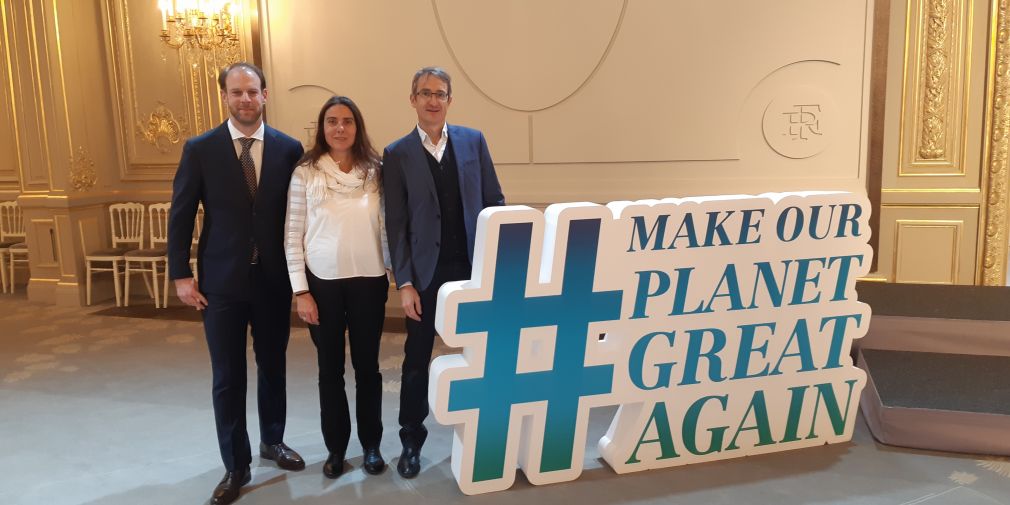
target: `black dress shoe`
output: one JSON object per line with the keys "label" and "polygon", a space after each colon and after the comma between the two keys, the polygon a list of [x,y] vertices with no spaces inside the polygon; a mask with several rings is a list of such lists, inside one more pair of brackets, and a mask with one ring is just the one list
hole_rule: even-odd
{"label": "black dress shoe", "polygon": [[380,452],[378,447],[370,447],[364,449],[363,462],[363,468],[368,474],[377,475],[383,472],[385,468],[385,462]]}
{"label": "black dress shoe", "polygon": [[420,470],[420,448],[409,447],[405,446],[398,461],[397,471],[401,477],[409,479],[416,477]]}
{"label": "black dress shoe", "polygon": [[330,453],[323,466],[323,474],[330,479],[334,479],[340,476],[344,470],[344,454]]}
{"label": "black dress shoe", "polygon": [[262,458],[274,461],[278,467],[286,470],[299,471],[305,469],[305,462],[298,453],[282,442],[281,443],[270,445],[260,444],[260,455]]}
{"label": "black dress shoe", "polygon": [[240,496],[240,488],[251,481],[251,475],[248,468],[241,469],[241,470],[226,472],[223,478],[214,490],[210,502],[211,505],[226,505],[235,501]]}

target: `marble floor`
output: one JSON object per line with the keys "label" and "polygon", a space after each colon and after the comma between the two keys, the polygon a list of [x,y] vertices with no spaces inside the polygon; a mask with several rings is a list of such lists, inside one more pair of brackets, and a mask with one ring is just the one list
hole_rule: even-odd
{"label": "marble floor", "polygon": [[[153,318],[105,306],[62,308],[27,301],[23,294],[0,296],[0,504],[204,504],[221,475],[210,400],[210,369],[201,326],[184,308],[170,308]],[[533,487],[520,474],[509,491],[473,497],[462,495],[450,473],[450,428],[429,423],[431,433],[422,458],[422,473],[415,480],[402,480],[393,469],[372,477],[361,471],[361,450],[353,439],[347,455],[351,468],[336,481],[322,477],[322,461],[327,457],[318,428],[315,351],[304,328],[293,328],[288,357],[289,414],[286,441],[307,459],[304,472],[282,472],[269,462],[254,457],[252,485],[247,486],[238,504],[410,503],[411,505],[444,504],[567,503],[580,504],[851,504],[852,505],[1010,505],[1010,460],[896,448],[875,443],[860,418],[852,442],[763,456],[618,476],[598,456],[595,442],[604,432],[614,409],[598,409],[591,412],[584,474],[572,483]],[[381,450],[394,465],[400,446],[396,435],[398,377],[404,335],[392,332],[383,335],[384,419],[386,429]],[[257,440],[254,395],[250,395],[250,439]]]}

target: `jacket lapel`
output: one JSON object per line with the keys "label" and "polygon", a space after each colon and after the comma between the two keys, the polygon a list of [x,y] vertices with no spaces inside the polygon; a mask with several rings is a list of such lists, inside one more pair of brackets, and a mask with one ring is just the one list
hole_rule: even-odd
{"label": "jacket lapel", "polygon": [[415,181],[419,181],[428,188],[429,193],[437,205],[438,199],[435,185],[429,169],[427,158],[425,154],[426,150],[415,127],[407,136],[410,148],[405,151],[408,157],[405,167],[418,167],[415,169],[409,169],[409,173],[405,174],[405,177],[409,177]]}
{"label": "jacket lapel", "polygon": [[446,126],[448,133],[448,137],[452,139],[451,143],[452,149],[452,156],[456,156],[456,177],[460,184],[460,197],[465,203],[467,200],[466,196],[467,189],[465,168],[470,159],[469,139],[463,138],[463,132],[458,128],[450,124]]}
{"label": "jacket lapel", "polygon": [[269,183],[274,174],[275,169],[279,164],[276,134],[274,130],[267,125],[264,130],[264,140],[261,172],[257,189],[257,196],[260,192],[260,189]]}

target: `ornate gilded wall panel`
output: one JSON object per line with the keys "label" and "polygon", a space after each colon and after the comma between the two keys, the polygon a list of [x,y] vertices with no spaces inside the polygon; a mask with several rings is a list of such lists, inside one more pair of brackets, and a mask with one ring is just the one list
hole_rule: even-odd
{"label": "ornate gilded wall panel", "polygon": [[976,235],[979,229],[979,210],[977,206],[906,206],[884,205],[881,210],[881,224],[880,247],[882,252],[879,258],[879,275],[890,282],[951,284],[973,284],[976,252]]}
{"label": "ornate gilded wall panel", "polygon": [[973,55],[974,5],[973,0],[908,0],[907,10],[900,147],[901,156],[898,171],[899,185],[916,187],[920,182],[901,180],[902,178],[948,176],[959,180],[943,182],[948,187],[978,186],[978,174],[968,169],[973,143],[967,132],[980,102],[980,97],[971,97]]}
{"label": "ornate gilded wall panel", "polygon": [[67,214],[63,214],[54,216],[54,243],[60,268],[60,282],[66,284],[75,284],[77,280],[76,276],[78,271],[76,248],[72,235],[71,217]]}
{"label": "ornate gilded wall panel", "polygon": [[895,222],[894,282],[908,283],[957,284],[959,271],[960,247],[963,235],[964,222],[953,220],[922,220],[900,219]]}
{"label": "ornate gilded wall panel", "polygon": [[986,111],[984,173],[986,177],[985,220],[984,233],[981,237],[983,254],[980,269],[980,282],[985,285],[1005,285],[1007,281],[1006,269],[1010,222],[1007,208],[1010,201],[1008,165],[1010,153],[1010,76],[1010,8],[1006,0],[992,0],[991,36],[989,50]]}
{"label": "ornate gilded wall panel", "polygon": [[[170,48],[160,40],[160,13],[155,2],[140,0],[102,0],[108,41],[107,48],[110,63],[111,91],[116,111],[116,126],[122,159],[121,178],[126,181],[169,181],[173,176],[185,139],[218,125],[227,117],[216,83],[218,70],[229,63],[245,59],[251,54],[250,45],[251,35],[248,16],[242,18],[240,45],[234,48],[209,51]],[[255,0],[245,0],[241,12],[256,12]]]}
{"label": "ornate gilded wall panel", "polygon": [[888,80],[884,134],[881,224],[878,271],[873,276],[899,282],[977,283],[980,277],[983,249],[981,238],[986,194],[983,148],[986,142],[988,89],[987,74],[991,7],[1002,0],[911,0],[892,4],[890,32],[905,35],[891,38],[888,75],[903,75],[902,80]]}
{"label": "ornate gilded wall panel", "polygon": [[59,253],[56,234],[55,218],[26,218],[26,230],[28,238],[29,254],[32,258],[32,266],[37,267],[57,269],[59,265]]}
{"label": "ornate gilded wall panel", "polygon": [[66,131],[58,127],[66,121],[65,110],[57,100],[63,95],[59,62],[49,50],[55,36],[51,17],[52,4],[39,2],[9,2],[3,2],[4,48],[9,78],[5,84],[12,99],[10,108],[15,118],[16,132],[15,136],[19,175],[23,191],[31,192],[49,191],[52,184],[55,158],[67,152],[65,143]]}
{"label": "ornate gilded wall panel", "polygon": [[10,55],[12,33],[10,32],[7,19],[9,11],[6,0],[0,0],[0,190],[20,190],[18,166],[20,166],[17,138],[17,121],[15,116]]}

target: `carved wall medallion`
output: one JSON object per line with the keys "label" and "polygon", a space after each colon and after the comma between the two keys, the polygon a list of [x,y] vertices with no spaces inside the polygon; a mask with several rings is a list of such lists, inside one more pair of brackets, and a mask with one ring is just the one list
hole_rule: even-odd
{"label": "carved wall medallion", "polygon": [[75,154],[70,159],[70,165],[69,176],[70,184],[74,191],[81,192],[86,192],[91,190],[97,183],[97,173],[95,169],[95,162],[88,156],[88,152],[84,146],[79,146]]}
{"label": "carved wall medallion", "polygon": [[145,121],[138,121],[137,128],[137,135],[146,142],[154,146],[162,153],[168,152],[171,146],[178,143],[186,131],[185,120],[181,123],[175,119],[174,114],[163,102],[158,102],[158,105]]}

